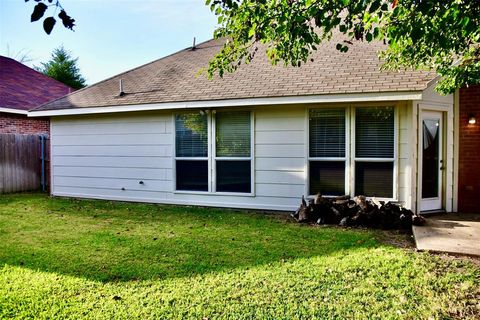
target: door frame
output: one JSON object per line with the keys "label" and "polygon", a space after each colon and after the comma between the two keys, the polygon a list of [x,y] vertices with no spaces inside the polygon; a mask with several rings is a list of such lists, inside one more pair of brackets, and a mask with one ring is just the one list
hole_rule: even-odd
{"label": "door frame", "polygon": [[[441,211],[445,211],[445,185],[446,181],[445,176],[447,166],[446,145],[447,137],[445,136],[446,132],[446,122],[445,120],[446,112],[435,108],[425,108],[420,110],[418,118],[418,144],[417,142],[418,151],[417,163],[418,173],[417,186],[418,212]],[[439,197],[435,198],[427,198],[428,200],[423,200],[422,196],[423,162],[423,120],[429,118],[429,116],[440,121],[439,128],[439,154],[440,160],[438,173],[439,175],[439,185],[438,187]],[[443,170],[439,168],[443,166]]]}

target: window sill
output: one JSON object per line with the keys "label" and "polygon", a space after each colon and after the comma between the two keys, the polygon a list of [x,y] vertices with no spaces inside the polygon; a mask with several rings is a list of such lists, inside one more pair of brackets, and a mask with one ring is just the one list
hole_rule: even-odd
{"label": "window sill", "polygon": [[[371,197],[366,197],[367,200],[371,200],[375,198],[376,200],[385,202],[385,203],[389,202],[396,203],[401,203],[405,201],[399,201],[398,199],[394,198],[389,198]],[[336,196],[322,195],[323,198],[332,199],[338,197],[342,197],[340,196]],[[310,199],[315,199],[316,195],[309,195],[305,198]],[[357,196],[351,196],[347,194],[346,195],[350,196],[350,199],[352,199]]]}
{"label": "window sill", "polygon": [[255,197],[255,193],[250,193],[230,192],[218,192],[198,191],[177,190],[173,191],[174,194],[182,194],[203,195],[210,195],[215,196],[213,195],[224,196],[228,196],[249,197]]}

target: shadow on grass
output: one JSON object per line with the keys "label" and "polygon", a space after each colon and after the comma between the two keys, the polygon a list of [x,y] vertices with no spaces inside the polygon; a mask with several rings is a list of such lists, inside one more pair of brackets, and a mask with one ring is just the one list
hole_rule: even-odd
{"label": "shadow on grass", "polygon": [[245,268],[276,263],[293,259],[327,255],[340,251],[377,246],[374,232],[352,231],[337,228],[304,226],[291,222],[283,215],[270,215],[234,210],[124,203],[101,201],[65,199],[52,199],[38,194],[5,196],[9,199],[0,200],[0,264],[14,265],[106,282],[184,277],[239,268]]}

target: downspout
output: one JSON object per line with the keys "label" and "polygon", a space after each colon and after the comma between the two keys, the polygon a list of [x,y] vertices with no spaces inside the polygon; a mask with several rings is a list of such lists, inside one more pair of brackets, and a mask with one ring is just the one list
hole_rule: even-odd
{"label": "downspout", "polygon": [[41,147],[41,183],[42,191],[45,192],[46,190],[46,186],[45,163],[45,148],[46,136],[44,135],[40,135]]}

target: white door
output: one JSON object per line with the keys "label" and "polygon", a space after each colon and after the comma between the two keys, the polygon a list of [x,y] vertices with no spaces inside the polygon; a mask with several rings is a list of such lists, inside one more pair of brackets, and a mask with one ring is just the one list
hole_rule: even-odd
{"label": "white door", "polygon": [[421,174],[420,185],[421,198],[420,207],[420,211],[442,210],[442,192],[443,172],[445,165],[443,159],[443,139],[442,112],[423,112],[421,119],[420,134],[421,138],[419,142],[420,144],[420,170]]}

